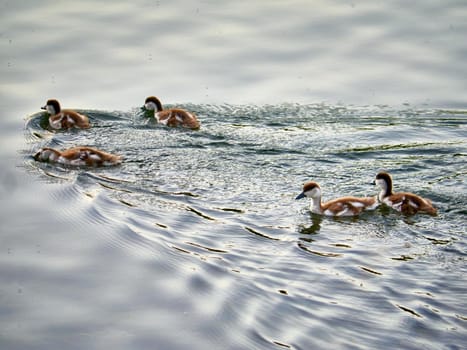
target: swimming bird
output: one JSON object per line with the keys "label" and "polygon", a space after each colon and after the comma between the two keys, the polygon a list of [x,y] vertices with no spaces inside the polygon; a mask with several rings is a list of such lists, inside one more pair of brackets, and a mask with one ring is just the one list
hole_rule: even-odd
{"label": "swimming bird", "polygon": [[379,172],[376,176],[374,184],[379,186],[382,189],[378,195],[378,200],[383,203],[404,214],[412,215],[418,212],[432,215],[436,215],[437,210],[429,199],[423,198],[415,194],[407,192],[401,192],[393,193],[393,183],[391,175],[386,172]]}
{"label": "swimming bird", "polygon": [[122,161],[122,156],[115,155],[90,147],[74,147],[61,151],[51,148],[46,147],[39,150],[33,157],[36,161],[56,163],[75,166],[88,166],[93,167],[119,165]]}
{"label": "swimming bird", "polygon": [[45,106],[41,107],[41,109],[46,110],[49,115],[49,123],[50,127],[57,130],[62,129],[68,129],[73,127],[80,128],[89,128],[90,126],[89,120],[87,116],[80,114],[75,111],[67,109],[62,110],[59,102],[55,99],[49,99]]}
{"label": "swimming bird", "polygon": [[320,187],[318,183],[311,181],[304,184],[302,193],[299,194],[296,198],[297,200],[306,197],[311,198],[310,211],[314,213],[329,216],[354,216],[360,214],[362,211],[375,209],[378,206],[377,197],[354,197],[350,196],[334,199],[324,203],[322,203],[321,198],[322,196]]}
{"label": "swimming bird", "polygon": [[148,110],[154,110],[154,116],[158,123],[173,127],[181,126],[186,128],[195,129],[199,129],[201,125],[194,114],[183,109],[175,108],[166,109],[164,110],[160,101],[157,97],[151,96],[146,98],[144,107]]}

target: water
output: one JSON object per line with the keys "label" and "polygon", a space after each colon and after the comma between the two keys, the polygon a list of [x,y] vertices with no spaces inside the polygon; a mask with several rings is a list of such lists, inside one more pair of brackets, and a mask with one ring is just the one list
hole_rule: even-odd
{"label": "water", "polygon": [[[308,15],[303,12],[311,5],[299,1],[286,5],[251,2],[234,4],[166,2],[115,3],[108,8],[91,1],[69,4],[58,2],[2,2],[1,160],[0,293],[0,347],[7,349],[184,349],[188,348],[265,349],[462,349],[466,341],[466,238],[466,141],[465,66],[463,42],[455,39],[465,33],[465,6],[460,2],[415,4],[411,7],[375,2],[318,4]],[[319,181],[326,199],[349,194],[374,195],[373,177],[382,168],[393,174],[396,189],[412,191],[432,199],[440,215],[405,217],[382,208],[357,218],[324,218],[308,213],[306,202],[293,200],[306,180]],[[122,166],[100,169],[75,169],[38,163],[29,156],[42,146],[64,148],[76,145],[95,146],[125,157]],[[195,112],[203,124],[199,131],[174,130],[149,123],[139,108],[149,94],[159,95],[165,104],[181,106]],[[43,129],[39,107],[52,97],[91,116],[92,129],[53,133]],[[393,52],[392,60],[382,62],[377,54]],[[184,27],[175,18],[185,18]]]}

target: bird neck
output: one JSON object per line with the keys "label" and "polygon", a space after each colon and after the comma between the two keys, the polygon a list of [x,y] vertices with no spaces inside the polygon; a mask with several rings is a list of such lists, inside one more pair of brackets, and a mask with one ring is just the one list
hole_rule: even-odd
{"label": "bird neck", "polygon": [[311,197],[310,205],[310,209],[312,212],[316,212],[321,213],[322,211],[321,196],[317,197]]}
{"label": "bird neck", "polygon": [[158,100],[156,100],[155,103],[156,108],[156,112],[159,112],[163,110],[163,107],[160,101]]}
{"label": "bird neck", "polygon": [[381,185],[381,190],[378,195],[378,197],[379,201],[383,201],[383,199],[393,194],[392,189],[392,184],[388,184],[387,182],[383,182],[382,187]]}

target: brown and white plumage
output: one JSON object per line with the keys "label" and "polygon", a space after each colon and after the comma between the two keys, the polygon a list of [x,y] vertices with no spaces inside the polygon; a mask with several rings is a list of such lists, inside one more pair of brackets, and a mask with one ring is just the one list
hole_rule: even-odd
{"label": "brown and white plumage", "polygon": [[62,110],[58,101],[54,99],[47,100],[46,106],[41,107],[41,109],[46,110],[50,115],[49,120],[49,124],[51,128],[59,130],[60,129],[67,129],[75,127],[78,128],[89,128],[90,126],[89,120],[87,116],[80,114],[75,111],[66,109]]}
{"label": "brown and white plumage", "polygon": [[162,105],[159,99],[155,96],[151,96],[146,98],[144,107],[148,110],[155,110],[154,115],[157,122],[171,127],[177,127],[179,126],[192,129],[199,129],[201,125],[194,114],[183,109],[175,108],[163,109]]}
{"label": "brown and white plumage", "polygon": [[58,163],[66,165],[79,166],[89,166],[91,167],[108,166],[120,164],[122,160],[121,156],[115,155],[90,147],[74,147],[61,151],[51,148],[46,147],[39,150],[34,156],[35,161]]}
{"label": "brown and white plumage", "polygon": [[354,197],[350,196],[334,199],[324,203],[321,200],[322,195],[320,186],[315,182],[311,181],[304,184],[302,193],[297,196],[296,199],[300,199],[306,197],[311,199],[310,207],[310,211],[314,213],[329,216],[354,216],[360,214],[362,211],[375,209],[378,205],[376,197]]}
{"label": "brown and white plumage", "polygon": [[409,215],[412,215],[418,212],[432,215],[436,215],[437,210],[429,199],[423,198],[415,194],[407,192],[393,192],[393,183],[391,175],[386,172],[381,172],[376,175],[374,183],[382,189],[378,195],[378,200],[383,203],[402,213]]}
{"label": "brown and white plumage", "polygon": [[49,124],[51,128],[56,130],[63,129],[77,128],[86,129],[90,127],[89,118],[86,116],[70,109],[61,109],[60,104],[57,100],[52,99],[48,100],[45,106],[40,108],[47,111],[50,115],[49,120]]}

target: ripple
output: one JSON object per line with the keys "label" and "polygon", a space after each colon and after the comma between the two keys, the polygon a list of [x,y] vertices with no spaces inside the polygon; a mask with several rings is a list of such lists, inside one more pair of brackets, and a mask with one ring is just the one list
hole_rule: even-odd
{"label": "ripple", "polygon": [[[107,277],[117,282],[113,293],[105,292],[97,297],[108,318],[120,317],[129,311],[115,311],[104,298],[121,301],[121,295],[128,294],[142,301],[123,302],[124,308],[137,310],[141,320],[126,326],[134,330],[158,320],[161,311],[167,321],[156,323],[159,330],[182,326],[210,337],[209,343],[231,336],[246,347],[270,348],[323,348],[339,339],[337,346],[348,347],[355,345],[349,340],[358,337],[378,348],[391,348],[397,340],[393,332],[409,338],[416,329],[425,331],[414,340],[420,346],[428,339],[436,344],[433,334],[459,339],[457,332],[443,329],[462,320],[462,309],[449,292],[461,290],[457,273],[465,259],[462,216],[465,166],[460,155],[466,153],[465,144],[458,136],[463,124],[456,124],[456,113],[444,118],[444,110],[399,110],[386,107],[355,107],[288,104],[256,106],[186,104],[204,118],[202,129],[197,132],[170,129],[148,123],[136,114],[88,110],[94,127],[84,132],[50,132],[41,128],[39,114],[31,116],[26,124],[27,154],[40,146],[64,148],[79,144],[90,145],[123,155],[125,162],[119,168],[75,169],[40,163],[24,158],[27,172],[40,179],[41,188],[54,187],[50,195],[55,204],[48,209],[72,230],[88,230],[99,248],[88,264],[112,261],[125,273],[123,280],[115,270]],[[406,217],[382,207],[356,218],[332,219],[309,213],[308,204],[293,201],[304,181],[314,179],[326,188],[325,198],[349,195],[375,195],[375,188],[369,184],[381,167],[392,171],[398,187],[430,197],[440,209],[439,217],[416,216]],[[426,133],[426,125],[436,129],[436,136]],[[308,336],[310,328],[318,335],[312,338]],[[381,315],[392,322],[381,322]],[[77,270],[81,264],[69,264]],[[439,283],[446,282],[448,292]]]}

